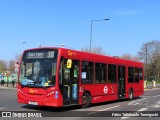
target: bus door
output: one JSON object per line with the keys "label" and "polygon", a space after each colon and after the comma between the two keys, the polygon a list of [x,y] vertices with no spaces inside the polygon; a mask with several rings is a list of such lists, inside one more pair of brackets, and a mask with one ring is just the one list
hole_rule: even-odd
{"label": "bus door", "polygon": [[64,105],[78,104],[78,92],[79,84],[78,86],[79,81],[78,83],[79,79],[79,62],[78,60],[64,59],[63,71],[63,75],[62,80],[63,78],[62,82],[63,80],[63,99]]}
{"label": "bus door", "polygon": [[120,99],[124,99],[125,97],[125,83],[126,77],[125,79],[125,74],[126,70],[125,72],[125,66],[118,66],[118,98]]}

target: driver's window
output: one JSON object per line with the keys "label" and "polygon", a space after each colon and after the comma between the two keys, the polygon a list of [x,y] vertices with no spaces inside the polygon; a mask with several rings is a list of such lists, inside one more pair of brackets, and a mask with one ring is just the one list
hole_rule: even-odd
{"label": "driver's window", "polygon": [[26,63],[26,76],[28,76],[32,75],[32,63]]}
{"label": "driver's window", "polygon": [[38,75],[40,71],[40,62],[35,62],[34,65],[34,75],[37,76],[38,76]]}

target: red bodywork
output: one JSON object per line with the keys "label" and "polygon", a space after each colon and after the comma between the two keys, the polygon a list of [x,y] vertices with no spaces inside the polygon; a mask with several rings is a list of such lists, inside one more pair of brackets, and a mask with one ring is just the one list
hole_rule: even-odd
{"label": "red bodywork", "polygon": [[50,88],[46,90],[42,88],[30,88],[26,87],[22,88],[21,85],[18,85],[17,88],[18,101],[19,103],[30,104],[42,106],[48,106],[59,107],[63,105],[62,98],[63,97],[59,94],[58,95],[58,98],[55,98],[55,97],[56,90],[59,93],[60,93],[58,90],[55,89],[55,87]]}
{"label": "red bodywork", "polygon": [[[97,83],[89,84],[82,84],[81,81],[81,61],[89,61],[103,63],[110,64],[121,65],[125,66],[126,70],[126,75],[125,73],[126,78],[125,83],[125,98],[129,98],[129,90],[132,88],[134,92],[134,97],[140,96],[143,95],[144,91],[144,78],[138,82],[140,83],[128,83],[128,67],[131,66],[141,68],[143,68],[143,63],[117,58],[106,56],[89,53],[78,51],[68,49],[60,48],[55,48],[49,47],[47,48],[41,48],[31,49],[29,50],[49,49],[58,49],[58,58],[56,76],[60,75],[59,74],[59,68],[61,57],[69,59],[79,60],[80,62],[80,69],[78,95],[79,100],[78,98],[79,103],[77,104],[81,105],[82,103],[82,97],[84,93],[84,92],[88,92],[91,96],[92,97],[91,102],[94,103],[116,100],[118,99],[118,83],[112,84],[108,83],[102,84],[95,84]],[[60,91],[59,88],[58,81],[59,81],[57,76],[56,79],[56,86],[47,89],[41,88],[25,88],[27,87],[22,88],[21,85],[18,84],[17,88],[18,102],[27,104],[37,102],[37,105],[44,106],[52,106],[57,107],[64,106],[63,103],[63,96]],[[58,98],[54,98],[56,90],[58,93]]]}

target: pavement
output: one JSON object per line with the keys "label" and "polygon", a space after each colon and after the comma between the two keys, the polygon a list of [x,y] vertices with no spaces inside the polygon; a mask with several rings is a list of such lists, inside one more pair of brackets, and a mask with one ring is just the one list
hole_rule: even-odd
{"label": "pavement", "polygon": [[16,89],[16,83],[13,88],[12,84],[9,83],[7,87],[7,84],[6,84],[2,86],[0,84],[0,89]]}
{"label": "pavement", "polygon": [[146,86],[147,87],[143,89],[155,89],[160,88],[160,84],[157,84],[156,87],[152,87],[154,86],[152,84],[149,84]]}

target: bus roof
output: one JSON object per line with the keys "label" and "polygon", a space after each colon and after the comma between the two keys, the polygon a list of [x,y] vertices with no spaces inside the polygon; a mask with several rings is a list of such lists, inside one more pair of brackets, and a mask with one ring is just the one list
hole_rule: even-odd
{"label": "bus roof", "polygon": [[[104,60],[104,62],[109,61],[107,62],[112,61],[112,63],[118,64],[121,63],[125,65],[126,64],[134,64],[143,66],[143,63],[138,61],[129,60],[121,58],[117,58],[112,56],[101,55],[93,53],[86,52],[70,49],[66,48],[54,47],[40,47],[38,48],[33,48],[25,50],[24,52],[27,51],[33,50],[52,49],[56,49],[60,51],[62,51],[60,52],[64,54],[63,55],[67,57],[71,57],[71,55],[74,58],[75,58],[87,60],[91,59],[91,60],[99,62],[97,61],[99,61],[103,62]],[[73,56],[72,55],[73,55],[73,53],[77,54]]]}

